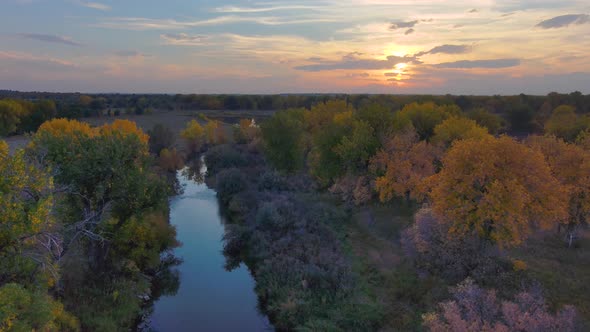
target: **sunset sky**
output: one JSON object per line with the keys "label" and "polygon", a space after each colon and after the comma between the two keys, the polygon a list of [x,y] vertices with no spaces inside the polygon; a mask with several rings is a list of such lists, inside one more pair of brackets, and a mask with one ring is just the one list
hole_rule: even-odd
{"label": "sunset sky", "polygon": [[590,1],[545,1],[480,0],[460,1],[426,0],[317,0],[297,1],[281,0],[264,2],[241,0],[95,0],[0,0],[0,89],[48,91],[178,93],[293,93],[334,92],[356,93],[515,94],[546,94],[552,91],[590,93]]}

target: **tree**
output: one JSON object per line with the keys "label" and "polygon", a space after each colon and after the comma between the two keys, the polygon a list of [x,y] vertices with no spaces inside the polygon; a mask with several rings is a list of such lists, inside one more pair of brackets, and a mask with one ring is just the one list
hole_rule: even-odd
{"label": "tree", "polygon": [[10,100],[0,100],[0,136],[7,136],[16,133],[23,118],[27,115],[27,111],[21,104],[16,101]]}
{"label": "tree", "polygon": [[439,311],[424,315],[424,324],[427,329],[434,332],[453,331],[478,332],[497,332],[520,331],[524,332],[555,331],[571,332],[576,331],[576,310],[571,306],[566,306],[556,314],[549,312],[548,307],[539,291],[527,292],[520,292],[513,301],[502,301],[497,298],[495,290],[487,290],[479,288],[471,279],[467,279],[452,290],[453,299],[439,305]]}
{"label": "tree", "polygon": [[441,172],[431,177],[428,181],[432,189],[430,195],[435,213],[445,221],[452,224],[450,231],[457,235],[476,234],[502,247],[520,244],[529,234],[533,226],[548,229],[567,216],[567,208],[563,196],[562,186],[553,176],[542,154],[527,147],[506,136],[498,138],[489,137],[484,139],[457,141],[442,160],[443,167]]}
{"label": "tree", "polygon": [[303,117],[304,111],[300,109],[292,109],[290,110],[282,111],[275,113],[272,117],[261,124],[261,130],[264,143],[264,151],[266,156],[275,168],[289,172],[299,169],[303,166],[304,156],[304,147],[303,136],[304,132],[303,121]]}
{"label": "tree", "polygon": [[395,123],[394,128],[398,131],[406,130],[409,126],[413,126],[421,140],[428,140],[434,133],[434,128],[448,118],[452,116],[456,116],[460,115],[461,111],[456,105],[445,105],[439,106],[432,102],[422,104],[418,103],[412,103],[405,106],[400,112],[396,113],[394,121]]}
{"label": "tree", "polygon": [[306,127],[306,131],[310,133],[312,136],[318,134],[324,128],[333,122],[335,116],[340,113],[349,113],[351,116],[354,111],[353,107],[347,104],[345,100],[331,100],[327,102],[316,104],[309,110],[304,112],[304,119]]}
{"label": "tree", "polygon": [[545,131],[546,133],[563,139],[569,142],[573,142],[578,136],[582,132],[590,127],[590,119],[587,117],[579,117],[575,112],[575,108],[567,105],[563,105],[556,108],[552,113],[550,117],[545,124]]}
{"label": "tree", "polygon": [[353,173],[366,170],[369,158],[374,155],[379,146],[379,142],[375,136],[374,129],[370,126],[368,122],[362,121],[353,121],[352,126],[352,131],[341,139],[340,143],[334,147],[334,152],[340,157],[342,165],[345,169]]}
{"label": "tree", "polygon": [[385,144],[384,148],[377,153],[372,159],[370,163],[370,169],[378,175],[376,179],[376,189],[382,202],[386,202],[396,197],[402,197],[408,199],[413,198],[418,200],[421,196],[421,183],[428,177],[434,175],[436,171],[436,167],[435,163],[440,157],[441,152],[438,148],[424,141],[420,141],[417,133],[411,129],[395,135]]}
{"label": "tree", "polygon": [[[57,277],[57,268],[53,259],[61,254],[61,237],[51,234],[59,226],[54,217],[53,180],[51,176],[34,165],[25,157],[24,151],[20,150],[16,152],[14,156],[9,156],[7,143],[0,141],[0,283],[8,281],[53,284]],[[49,243],[43,247],[41,243]]]}
{"label": "tree", "polygon": [[176,139],[174,132],[170,128],[165,126],[161,124],[157,124],[148,132],[149,138],[149,144],[150,152],[159,155],[162,150],[171,148],[174,144]]}
{"label": "tree", "polygon": [[491,134],[497,134],[504,128],[505,124],[503,119],[499,116],[488,111],[484,108],[477,108],[467,113],[467,117],[473,120],[480,126],[487,128]]}
{"label": "tree", "polygon": [[449,147],[455,140],[470,139],[481,139],[489,136],[488,131],[486,128],[480,126],[473,120],[461,117],[452,117],[445,120],[434,128],[434,135],[432,138],[432,143],[443,145],[445,147]]}
{"label": "tree", "polygon": [[392,130],[394,115],[392,111],[388,108],[384,106],[380,105],[376,103],[372,103],[359,108],[354,114],[355,119],[366,122],[373,128],[375,137],[381,140],[390,135]]}
{"label": "tree", "polygon": [[191,120],[183,131],[181,131],[180,135],[186,142],[188,146],[190,153],[195,153],[199,152],[205,143],[206,138],[205,135],[205,131],[198,121],[194,120]]}
{"label": "tree", "polygon": [[0,331],[78,331],[80,328],[77,319],[65,311],[62,304],[54,300],[48,295],[38,291],[31,291],[18,284],[10,283],[0,287]]}
{"label": "tree", "polygon": [[567,197],[569,217],[562,221],[566,224],[567,230],[567,239],[570,247],[576,235],[578,227],[587,223],[590,213],[590,151],[585,150],[581,147],[554,137],[550,137],[532,136],[527,139],[527,144],[544,155],[546,160],[550,167],[553,175],[558,179],[562,186]]}

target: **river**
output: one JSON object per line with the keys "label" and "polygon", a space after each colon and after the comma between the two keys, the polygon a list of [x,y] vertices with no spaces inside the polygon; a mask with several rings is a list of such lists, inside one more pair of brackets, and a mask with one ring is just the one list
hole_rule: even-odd
{"label": "river", "polygon": [[254,291],[255,283],[248,269],[243,265],[229,272],[224,269],[225,258],[222,252],[224,228],[215,191],[202,184],[193,182],[180,171],[177,176],[184,189],[183,193],[173,198],[170,203],[170,220],[177,230],[177,238],[183,245],[175,250],[175,255],[183,259],[183,263],[178,267],[180,274],[180,286],[176,295],[162,297],[155,303],[150,325],[152,330],[163,332],[172,331],[205,331],[209,332],[224,331],[267,331],[272,329],[266,317],[260,314],[257,309],[257,297]]}

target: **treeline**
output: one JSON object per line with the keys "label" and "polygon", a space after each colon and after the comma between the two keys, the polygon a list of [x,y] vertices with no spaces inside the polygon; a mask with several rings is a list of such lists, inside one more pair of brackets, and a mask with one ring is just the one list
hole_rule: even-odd
{"label": "treeline", "polygon": [[[507,252],[525,245],[530,237],[542,230],[558,233],[563,246],[575,251],[577,241],[590,216],[590,148],[588,118],[570,105],[557,105],[543,118],[537,118],[540,134],[507,136],[504,118],[482,107],[466,111],[455,104],[434,101],[410,103],[395,110],[378,103],[357,107],[343,100],[333,100],[307,108],[291,109],[277,113],[258,127],[253,124],[236,127],[237,144],[209,149],[205,158],[222,203],[237,222],[231,225],[226,244],[229,256],[245,260],[254,271],[259,296],[277,327],[285,329],[316,330],[375,330],[387,322],[389,328],[404,330],[428,329],[433,331],[462,330],[576,331],[580,329],[579,316],[570,304],[580,304],[582,319],[588,319],[587,295],[565,301],[553,295],[547,300],[534,275],[527,270],[527,262],[510,258]],[[351,246],[346,229],[350,217],[328,210],[335,207],[324,197],[326,190],[345,202],[337,210],[350,212],[353,207],[404,201],[419,208],[412,223],[399,235],[403,256],[397,271],[377,272],[359,263],[356,254],[342,249]],[[385,288],[389,295],[378,294]],[[276,170],[268,170],[266,161]],[[313,234],[323,234],[320,241]]]}
{"label": "treeline", "polygon": [[[0,91],[0,99],[10,99],[37,103],[44,100],[52,101],[56,106],[52,116],[71,118],[127,114],[141,114],[158,110],[283,110],[293,108],[310,108],[314,105],[332,100],[343,100],[357,110],[372,104],[377,104],[391,110],[400,109],[410,103],[431,101],[440,104],[455,104],[465,111],[482,109],[502,117],[507,123],[506,129],[512,132],[541,132],[546,119],[554,108],[561,105],[573,106],[578,114],[586,114],[590,112],[590,95],[584,95],[579,92],[567,94],[551,93],[546,96],[519,95],[515,96],[460,96],[446,95],[442,96],[420,95],[348,95],[338,94],[314,95],[296,94],[274,95],[205,95],[189,94],[185,95],[151,94],[99,94],[87,95],[75,93],[55,93]],[[31,130],[26,127],[19,130]]]}
{"label": "treeline", "polygon": [[149,305],[162,294],[174,293],[178,286],[178,276],[169,269],[179,262],[170,252],[177,245],[175,229],[168,222],[168,203],[169,185],[156,173],[155,162],[148,149],[148,136],[129,121],[120,120],[95,128],[74,120],[57,119],[44,122],[33,136],[27,148],[9,155],[7,144],[0,140],[0,331],[117,331],[134,329],[143,315],[149,314]]}

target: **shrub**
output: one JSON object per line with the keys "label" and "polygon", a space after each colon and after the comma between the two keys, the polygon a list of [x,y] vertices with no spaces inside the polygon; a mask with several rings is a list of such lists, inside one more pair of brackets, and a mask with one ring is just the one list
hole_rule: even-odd
{"label": "shrub", "polygon": [[159,155],[158,161],[158,165],[164,170],[168,172],[174,172],[180,169],[184,166],[183,157],[178,153],[176,149],[171,150],[164,148]]}
{"label": "shrub", "polygon": [[173,131],[169,128],[161,124],[157,124],[148,132],[149,138],[149,147],[151,152],[157,155],[164,149],[169,149],[175,142],[175,135]]}
{"label": "shrub", "polygon": [[523,292],[517,295],[513,301],[502,301],[497,298],[495,290],[486,290],[478,287],[471,279],[467,279],[452,290],[453,300],[440,304],[438,312],[426,314],[424,318],[424,325],[431,331],[506,331],[520,331],[524,332],[551,331],[567,332],[576,330],[576,312],[572,306],[567,306],[554,315],[549,312],[545,301],[539,292]]}
{"label": "shrub", "polygon": [[248,185],[245,175],[239,169],[233,168],[229,168],[231,169],[224,170],[219,173],[216,178],[216,183],[217,195],[223,204],[227,205],[233,197],[235,195],[247,189]]}
{"label": "shrub", "polygon": [[497,249],[476,236],[460,236],[449,233],[449,226],[436,218],[430,209],[424,207],[415,215],[415,223],[403,232],[401,241],[404,250],[418,268],[435,275],[439,275],[452,282],[457,282],[471,276],[477,279],[498,273],[501,268],[498,261],[499,253]]}
{"label": "shrub", "polygon": [[230,145],[219,145],[211,148],[206,152],[205,157],[205,163],[207,167],[207,173],[211,175],[215,174],[224,169],[230,168],[241,167],[246,166],[248,163],[246,158],[237,150]]}

